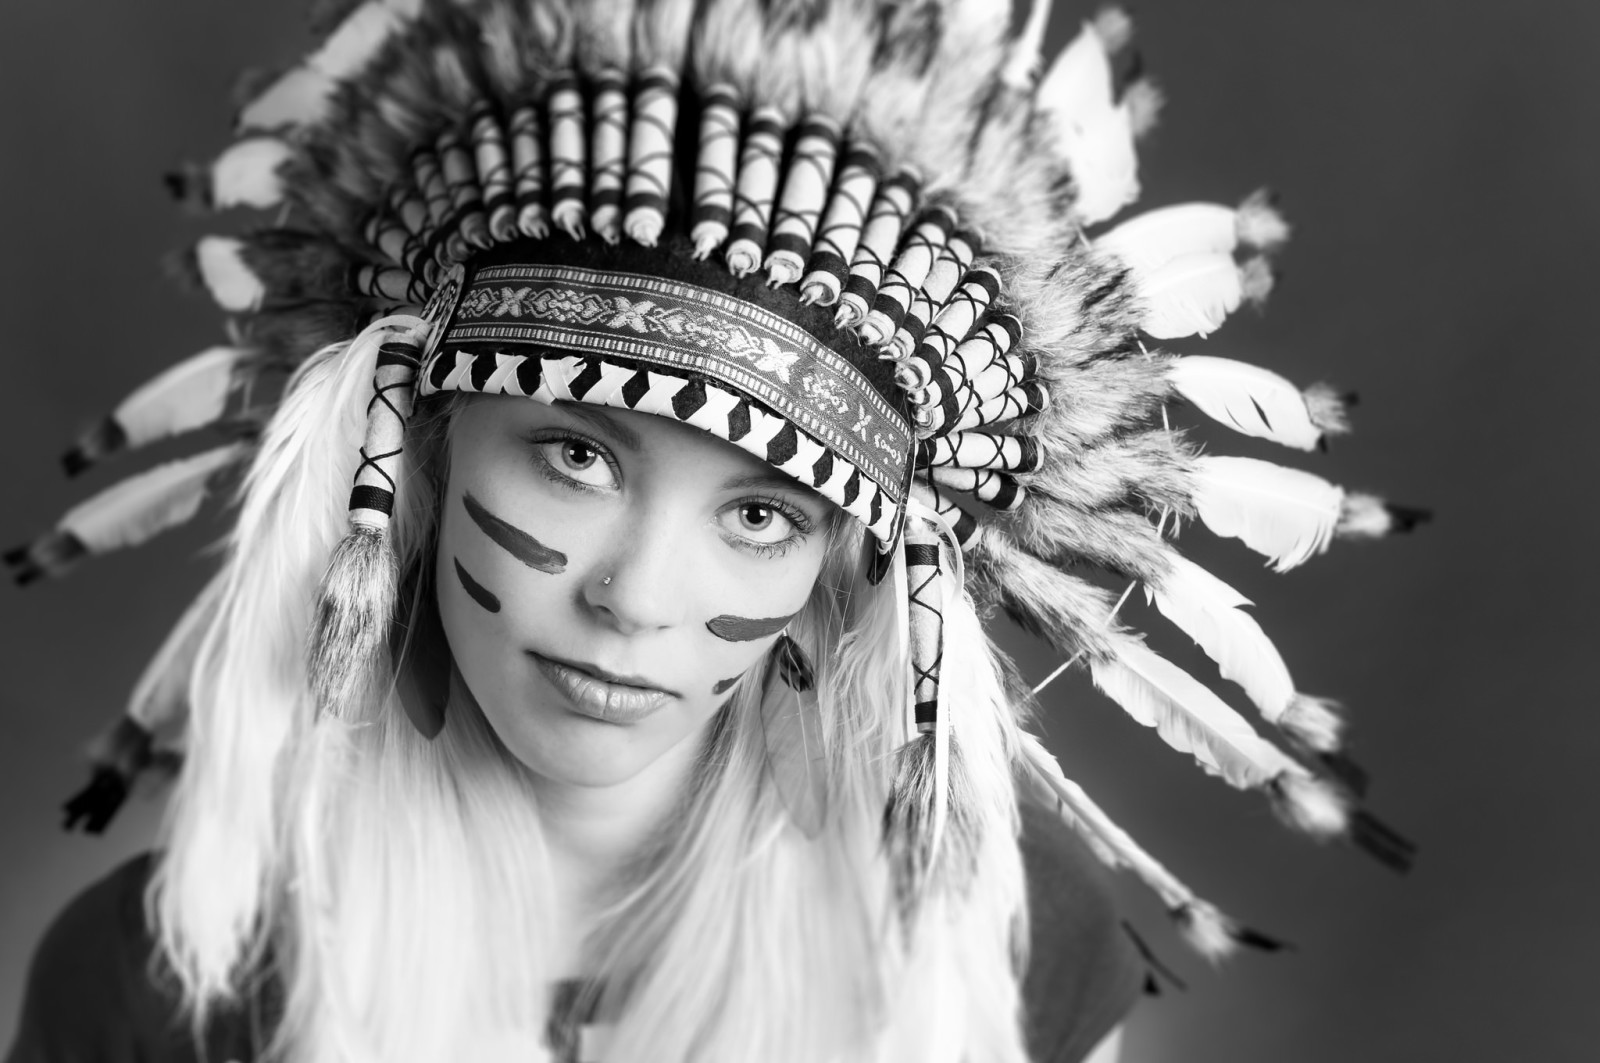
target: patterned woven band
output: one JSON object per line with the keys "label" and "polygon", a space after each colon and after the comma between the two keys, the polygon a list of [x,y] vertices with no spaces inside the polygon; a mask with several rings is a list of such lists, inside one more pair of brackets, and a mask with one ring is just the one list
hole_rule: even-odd
{"label": "patterned woven band", "polygon": [[883,542],[894,538],[915,451],[911,423],[850,360],[820,341],[811,331],[763,305],[676,278],[558,264],[513,263],[480,267],[466,285],[453,320],[422,375],[422,394],[451,390],[524,395],[545,401],[576,401],[668,416],[711,432],[789,474],[856,516]]}

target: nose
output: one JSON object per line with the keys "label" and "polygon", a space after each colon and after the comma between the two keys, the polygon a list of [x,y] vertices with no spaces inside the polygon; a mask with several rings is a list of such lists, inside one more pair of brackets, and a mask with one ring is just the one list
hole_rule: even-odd
{"label": "nose", "polygon": [[693,542],[686,520],[662,513],[642,514],[597,553],[588,567],[580,591],[585,604],[601,623],[623,634],[634,634],[681,625],[692,611],[695,564]]}

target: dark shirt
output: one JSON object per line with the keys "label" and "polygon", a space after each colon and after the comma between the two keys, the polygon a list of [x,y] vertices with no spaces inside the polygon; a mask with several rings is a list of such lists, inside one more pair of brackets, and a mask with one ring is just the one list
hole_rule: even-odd
{"label": "dark shirt", "polygon": [[[219,1063],[254,1059],[265,1038],[254,1001],[219,1014],[205,1032],[203,1051],[179,1013],[177,987],[152,970],[155,945],[144,917],[143,896],[153,860],[148,854],[129,860],[75,898],[49,928],[33,960],[18,1034],[5,1063]],[[1031,911],[1031,959],[1023,987],[1030,1055],[1039,1063],[1077,1063],[1125,1016],[1144,986],[1145,966],[1122,931],[1104,874],[1080,841],[1049,813],[1025,807],[1022,844]]]}

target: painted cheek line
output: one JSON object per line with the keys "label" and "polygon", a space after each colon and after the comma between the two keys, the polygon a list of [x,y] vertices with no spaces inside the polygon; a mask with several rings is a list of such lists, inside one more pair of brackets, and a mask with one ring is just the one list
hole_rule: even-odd
{"label": "painted cheek line", "polygon": [[495,595],[476,581],[464,568],[458,559],[453,558],[455,571],[461,584],[468,595],[478,604],[490,613],[498,613],[501,608],[501,603]]}
{"label": "painted cheek line", "polygon": [[567,555],[546,546],[524,531],[493,515],[468,492],[462,495],[465,510],[489,539],[504,549],[521,563],[542,572],[552,574],[563,572],[568,562]]}
{"label": "painted cheek line", "polygon": [[737,683],[742,676],[741,674],[716,682],[713,687],[713,695],[720,695],[724,693]]}
{"label": "painted cheek line", "polygon": [[726,615],[717,616],[707,622],[706,627],[714,635],[726,641],[734,642],[751,641],[773,635],[783,630],[797,613],[782,617],[757,619]]}

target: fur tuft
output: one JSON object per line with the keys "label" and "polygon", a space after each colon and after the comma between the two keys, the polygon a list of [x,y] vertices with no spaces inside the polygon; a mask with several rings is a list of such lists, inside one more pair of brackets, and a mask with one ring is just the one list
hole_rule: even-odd
{"label": "fur tuft", "polygon": [[1264,257],[1258,256],[1247,260],[1240,265],[1240,291],[1244,302],[1258,306],[1264,302],[1269,295],[1274,285],[1275,279],[1272,269]]}
{"label": "fur tuft", "polygon": [[1295,740],[1318,753],[1334,753],[1340,751],[1345,723],[1339,703],[1331,699],[1297,693],[1278,722],[1280,727]]}
{"label": "fur tuft", "polygon": [[1108,54],[1116,54],[1126,47],[1132,39],[1134,27],[1132,19],[1124,9],[1115,5],[1108,5],[1098,10],[1091,21],[1090,26]]}
{"label": "fur tuft", "polygon": [[358,523],[336,547],[321,584],[310,635],[308,651],[309,684],[319,713],[339,716],[389,680],[388,634],[398,592],[396,560],[385,532]]}
{"label": "fur tuft", "polygon": [[894,756],[894,775],[883,817],[884,844],[889,861],[893,893],[903,926],[914,927],[924,899],[962,893],[976,870],[976,857],[982,843],[981,825],[972,811],[976,799],[960,746],[953,732],[949,738],[948,813],[942,833],[935,839],[936,772],[935,767],[936,740],[933,733],[923,733],[906,743]]}
{"label": "fur tuft", "polygon": [[1273,250],[1285,242],[1290,234],[1289,226],[1274,206],[1275,197],[1270,190],[1262,189],[1249,196],[1236,210],[1236,226],[1238,243],[1265,251]]}
{"label": "fur tuft", "polygon": [[1408,532],[1432,519],[1432,510],[1387,503],[1375,495],[1364,493],[1350,493],[1345,496],[1336,533],[1341,538],[1379,538],[1390,534]]}
{"label": "fur tuft", "polygon": [[1303,771],[1284,773],[1272,781],[1271,788],[1274,810],[1286,824],[1319,840],[1326,840],[1345,833],[1350,823],[1350,811],[1346,798],[1332,785]]}
{"label": "fur tuft", "polygon": [[1311,421],[1324,436],[1345,434],[1350,431],[1346,400],[1328,384],[1318,383],[1307,388],[1304,393],[1305,404]]}
{"label": "fur tuft", "polygon": [[1128,84],[1121,99],[1120,106],[1127,114],[1128,126],[1134,138],[1142,138],[1152,131],[1158,122],[1166,100],[1160,88],[1148,79],[1141,79]]}

